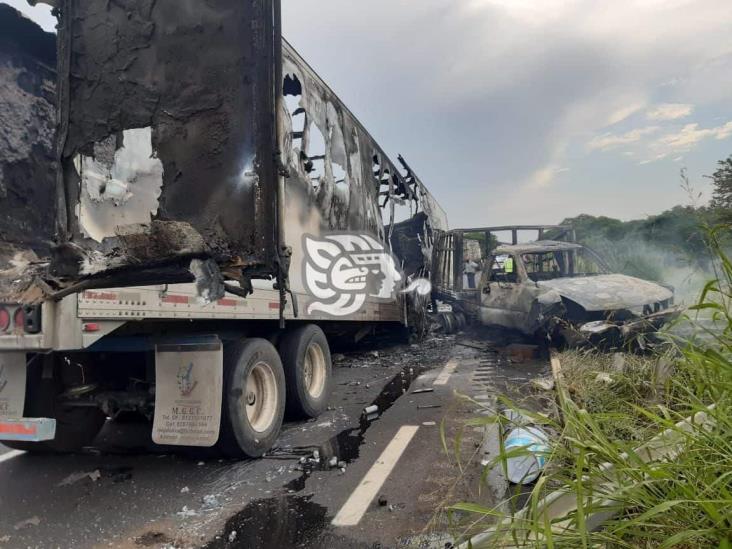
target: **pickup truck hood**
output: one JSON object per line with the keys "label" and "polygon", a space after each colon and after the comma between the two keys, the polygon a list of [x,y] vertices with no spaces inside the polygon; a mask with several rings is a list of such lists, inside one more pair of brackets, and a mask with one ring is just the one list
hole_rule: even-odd
{"label": "pickup truck hood", "polygon": [[610,274],[572,278],[563,278],[539,282],[539,287],[556,290],[562,297],[572,300],[588,311],[605,311],[635,308],[673,298],[673,291],[656,283],[620,274]]}

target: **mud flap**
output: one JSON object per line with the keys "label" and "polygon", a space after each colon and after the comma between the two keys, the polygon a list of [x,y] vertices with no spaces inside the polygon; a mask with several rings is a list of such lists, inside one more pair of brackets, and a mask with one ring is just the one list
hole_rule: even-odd
{"label": "mud flap", "polygon": [[208,447],[212,446],[218,441],[220,422],[223,381],[223,349],[221,341],[215,336],[203,338],[199,337],[156,345],[155,363],[156,375],[156,387],[155,410],[152,437],[155,444]]}
{"label": "mud flap", "polygon": [[19,352],[13,352],[11,353],[0,353],[0,419],[15,419],[22,418],[24,410],[26,387],[26,354]]}
{"label": "mud flap", "polygon": [[27,369],[26,354],[22,352],[15,352],[11,353],[0,353],[0,441],[15,441],[36,442],[52,440],[55,438],[56,426],[56,420],[52,418],[23,418],[24,411],[27,377]]}

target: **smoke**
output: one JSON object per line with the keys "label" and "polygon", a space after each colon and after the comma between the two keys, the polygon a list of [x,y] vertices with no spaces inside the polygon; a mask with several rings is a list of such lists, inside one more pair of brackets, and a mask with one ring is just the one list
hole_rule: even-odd
{"label": "smoke", "polygon": [[687,305],[695,304],[706,282],[715,277],[714,264],[710,251],[702,247],[697,252],[690,252],[680,249],[669,249],[636,236],[627,236],[619,240],[611,240],[606,238],[589,236],[583,239],[583,243],[590,247],[606,260],[612,272],[620,273],[668,285],[674,287],[676,304]]}

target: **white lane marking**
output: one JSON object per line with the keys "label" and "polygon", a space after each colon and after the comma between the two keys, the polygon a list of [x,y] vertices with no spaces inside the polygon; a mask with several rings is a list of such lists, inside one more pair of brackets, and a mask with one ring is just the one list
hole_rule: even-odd
{"label": "white lane marking", "polygon": [[401,427],[394,437],[390,442],[332,521],[334,526],[354,526],[358,524],[371,503],[394,468],[399,459],[420,427],[406,425]]}
{"label": "white lane marking", "polygon": [[434,381],[433,385],[446,385],[450,377],[455,370],[458,364],[456,360],[450,359],[441,372]]}
{"label": "white lane marking", "polygon": [[12,450],[0,455],[0,463],[7,461],[8,461],[25,453],[24,451],[18,450]]}

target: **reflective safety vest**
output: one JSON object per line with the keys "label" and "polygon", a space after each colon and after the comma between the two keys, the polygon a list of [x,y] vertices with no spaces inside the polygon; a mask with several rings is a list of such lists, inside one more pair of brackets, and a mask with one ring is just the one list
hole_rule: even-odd
{"label": "reflective safety vest", "polygon": [[512,257],[508,257],[505,261],[504,266],[505,273],[510,274],[514,273],[514,261]]}

